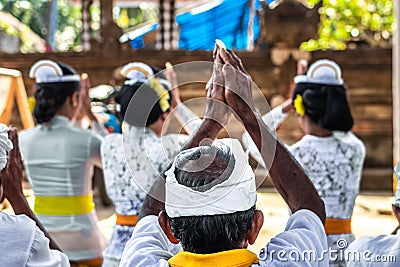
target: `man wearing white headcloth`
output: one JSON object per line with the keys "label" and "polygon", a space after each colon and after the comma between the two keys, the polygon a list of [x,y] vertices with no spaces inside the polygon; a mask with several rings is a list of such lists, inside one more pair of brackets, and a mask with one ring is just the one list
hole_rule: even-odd
{"label": "man wearing white headcloth", "polygon": [[[18,142],[16,130],[12,129],[9,134],[13,142],[9,141],[8,134],[9,129],[4,124],[0,124],[0,168],[1,172],[0,179],[0,197],[1,201],[6,197],[11,204],[16,215],[10,215],[4,212],[0,212],[0,250],[2,254],[0,258],[0,266],[52,266],[56,267],[69,266],[68,257],[59,251],[49,248],[49,240],[39,228],[41,226],[30,209],[23,194],[21,185],[22,169],[18,147]],[[50,247],[57,246],[50,240]]]}
{"label": "man wearing white headcloth", "polygon": [[[247,155],[243,151],[239,142],[231,139],[219,140],[210,145],[197,147],[202,134],[202,125],[186,146],[187,150],[181,152],[167,172],[165,182],[161,177],[153,186],[143,204],[138,223],[124,251],[120,266],[294,266],[328,266],[328,258],[322,256],[327,247],[323,224],[325,217],[324,205],[313,185],[302,169],[285,148],[268,129],[256,111],[251,92],[251,80],[238,58],[230,50],[218,49],[215,57],[223,65],[217,65],[213,74],[221,79],[214,79],[212,89],[208,95],[228,105],[241,120],[260,151],[264,162],[270,163],[270,176],[276,188],[285,200],[293,213],[288,222],[285,230],[270,241],[258,256],[247,250],[247,246],[254,243],[263,224],[263,213],[256,209],[256,190],[254,174],[248,163]],[[317,257],[300,257],[310,251]],[[300,256],[297,260],[293,255]]]}

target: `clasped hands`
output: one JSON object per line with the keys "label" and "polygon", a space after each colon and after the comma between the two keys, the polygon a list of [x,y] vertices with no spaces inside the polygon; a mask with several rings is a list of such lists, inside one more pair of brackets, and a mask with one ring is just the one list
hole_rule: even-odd
{"label": "clasped hands", "polygon": [[214,62],[214,66],[212,75],[206,86],[207,94],[207,103],[206,107],[205,118],[211,119],[217,122],[222,126],[225,126],[229,121],[230,116],[233,111],[235,116],[245,123],[252,119],[254,120],[254,114],[256,110],[252,94],[252,81],[250,76],[244,68],[241,61],[232,51],[216,46],[213,53]]}

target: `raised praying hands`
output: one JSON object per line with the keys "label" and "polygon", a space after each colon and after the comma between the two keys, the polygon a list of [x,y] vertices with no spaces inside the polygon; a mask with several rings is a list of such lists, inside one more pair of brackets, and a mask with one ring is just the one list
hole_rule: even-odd
{"label": "raised praying hands", "polygon": [[91,86],[90,80],[88,74],[84,73],[81,76],[81,86],[78,99],[77,108],[75,115],[75,119],[79,121],[86,117],[91,121],[97,121],[97,120],[96,116],[92,113],[91,108],[91,100],[89,94],[89,90]]}
{"label": "raised praying hands", "polygon": [[227,125],[229,121],[231,114],[230,108],[225,100],[224,91],[224,79],[222,70],[224,63],[220,55],[221,49],[217,46],[216,46],[213,53],[214,61],[214,66],[212,75],[206,86],[207,96],[207,101],[205,115],[206,118],[210,118],[216,121],[223,126]]}
{"label": "raised praying hands", "polygon": [[269,131],[267,126],[265,125],[256,109],[252,94],[252,81],[250,76],[244,68],[240,59],[231,51],[219,47],[217,53],[223,63],[222,70],[219,79],[223,81],[224,100],[234,112],[236,116],[240,118],[243,125],[249,133],[260,152],[262,156],[263,161],[270,166],[269,173],[272,180],[277,190],[285,200],[292,212],[302,209],[309,209],[318,215],[323,223],[325,220],[325,209],[324,204],[307,175],[297,162],[293,159],[287,150]]}
{"label": "raised praying hands", "polygon": [[[226,115],[224,117],[220,116],[216,116],[220,114],[213,113],[210,117],[214,115],[226,125],[230,116],[230,110],[233,110],[236,116],[243,120],[247,118],[253,117],[256,110],[252,93],[252,79],[243,66],[242,62],[232,51],[216,46],[213,54],[214,58],[214,67],[213,74],[209,83],[209,86],[213,86],[211,91],[208,87],[207,94],[209,98],[215,99],[222,103],[226,104],[225,108],[220,107],[219,111]],[[207,112],[206,108],[206,116],[208,116]]]}
{"label": "raised praying hands", "polygon": [[2,178],[2,182],[4,193],[4,197],[8,199],[16,197],[18,194],[22,195],[22,184],[23,166],[21,154],[19,149],[17,129],[11,126],[7,134],[9,138],[13,144],[13,149],[9,152],[8,157],[8,161],[6,167],[1,171]]}

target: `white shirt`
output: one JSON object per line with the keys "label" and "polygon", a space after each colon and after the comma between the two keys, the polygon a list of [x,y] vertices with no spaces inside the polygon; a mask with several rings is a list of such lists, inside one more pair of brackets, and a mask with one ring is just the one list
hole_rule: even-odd
{"label": "white shirt", "polygon": [[[72,126],[67,117],[57,115],[47,123],[40,124],[34,128],[19,132],[20,146],[28,177],[35,195],[46,196],[76,196],[92,194],[92,179],[94,166],[101,166],[100,149],[102,138],[93,132]],[[70,259],[75,261],[99,258],[105,246],[105,240],[97,225],[97,217],[94,211],[89,213],[73,216],[54,216],[36,215],[53,239]]]}
{"label": "white shirt", "polygon": [[3,212],[0,212],[0,250],[2,254],[0,258],[0,266],[7,266],[48,267],[59,267],[70,266],[67,256],[57,250],[53,250],[49,248],[49,240],[44,235],[42,231],[38,228],[33,220],[24,215],[9,215]]}
{"label": "white shirt", "polygon": [[[322,251],[327,250],[327,242],[322,223],[316,214],[308,210],[301,210],[294,213],[289,219],[285,231],[279,234],[270,241],[261,251],[259,257],[259,266],[328,266],[328,258],[326,257],[321,261],[308,261],[300,259],[299,261],[292,261],[289,255],[291,253],[303,253],[309,250],[313,251],[317,255],[322,255]],[[144,218],[137,224],[131,238],[126,245],[122,257],[120,267],[128,267],[139,266],[143,267],[147,266],[168,267],[168,260],[175,255],[181,250],[181,246],[170,243],[159,225],[157,216],[150,215]],[[282,254],[286,254],[285,258]]]}
{"label": "white shirt", "polygon": [[[348,247],[346,251],[346,262],[348,267],[354,267],[358,266],[365,267],[370,266],[391,267],[395,267],[399,266],[400,256],[400,231],[398,231],[396,235],[380,235],[376,237],[371,237],[367,236],[359,238],[352,242]],[[356,255],[355,257],[352,255]]]}
{"label": "white shirt", "polygon": [[[114,134],[106,136],[101,147],[101,154],[103,165],[104,178],[108,195],[114,204],[116,213],[123,215],[138,215],[140,209],[147,192],[159,176],[162,171],[167,169],[190,136],[179,134],[168,134],[161,137],[157,136],[154,132],[147,128],[131,126],[133,127],[125,127],[123,134]],[[112,236],[103,254],[104,259],[103,266],[118,266],[125,244],[131,237],[134,227],[128,226],[115,225],[113,231]],[[201,120],[192,112],[182,104],[174,110],[173,114],[185,128],[191,134],[201,124]]]}

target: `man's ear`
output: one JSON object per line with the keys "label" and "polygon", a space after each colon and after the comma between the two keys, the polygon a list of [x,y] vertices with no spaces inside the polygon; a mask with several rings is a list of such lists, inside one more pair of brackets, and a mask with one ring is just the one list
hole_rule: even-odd
{"label": "man's ear", "polygon": [[74,106],[72,107],[77,108],[79,103],[79,94],[78,92],[74,92],[70,97],[69,101],[70,101],[71,106]]}
{"label": "man's ear", "polygon": [[166,210],[164,210],[160,212],[158,217],[158,221],[163,231],[171,243],[176,244],[180,243],[179,242],[172,232],[171,228],[170,227],[169,220],[165,211]]}
{"label": "man's ear", "polygon": [[253,216],[251,228],[247,231],[246,237],[250,245],[254,244],[262,227],[264,221],[264,217],[262,211],[260,210],[256,210],[255,213],[254,218]]}

